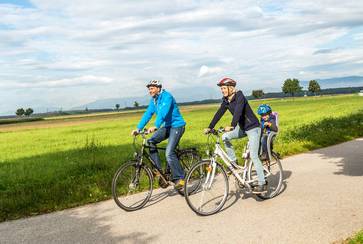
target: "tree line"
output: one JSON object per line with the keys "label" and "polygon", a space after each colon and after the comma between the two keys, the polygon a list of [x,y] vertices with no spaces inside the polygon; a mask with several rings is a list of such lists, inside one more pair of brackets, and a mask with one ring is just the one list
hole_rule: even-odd
{"label": "tree line", "polygon": [[[140,104],[136,101],[134,101],[134,106],[133,104],[134,108],[139,108],[140,106]],[[118,112],[120,109],[120,104],[115,104],[115,108]]]}
{"label": "tree line", "polygon": [[25,111],[23,108],[18,108],[15,113],[16,115],[20,117],[23,116],[29,116],[33,114],[34,112],[35,111],[31,108],[27,108]]}
{"label": "tree line", "polygon": [[[294,78],[293,79],[289,78],[285,80],[282,87],[282,92],[286,94],[290,94],[293,98],[295,94],[301,92],[303,87],[300,86],[300,82],[298,79]],[[321,89],[319,83],[315,80],[310,80],[309,82],[308,91],[314,94],[315,95],[321,91]],[[262,98],[264,94],[263,90],[253,90],[251,95],[257,99]]]}
{"label": "tree line", "polygon": [[[300,81],[297,79],[293,78],[293,79],[289,78],[284,81],[282,88],[283,93],[292,95],[293,96],[297,93],[301,92],[302,91],[302,87],[300,85]],[[321,91],[321,89],[319,83],[315,80],[310,80],[309,84],[308,91],[314,94],[314,95]],[[18,108],[15,113],[18,117],[25,116],[31,116],[34,112],[35,111],[31,108],[23,109],[25,108]],[[265,94],[262,89],[258,90],[253,90],[251,95],[257,99],[262,98]],[[140,104],[136,101],[134,103],[134,108],[139,108]],[[115,108],[118,112],[120,109],[120,104],[115,104]],[[86,108],[85,111],[88,111],[88,108]]]}
{"label": "tree line", "polygon": [[[298,79],[292,78],[294,79],[289,78],[284,81],[282,88],[282,92],[286,94],[290,94],[292,96],[302,91],[302,87],[300,86],[300,82]],[[314,94],[315,95],[321,91],[321,89],[319,83],[315,80],[310,80],[309,84],[308,91]],[[263,90],[261,89],[259,90],[253,90],[251,95],[257,99],[258,99],[262,98],[265,94]],[[136,100],[134,103],[134,108],[138,108],[140,106],[138,102]],[[119,111],[120,109],[120,104],[115,104],[115,110]]]}

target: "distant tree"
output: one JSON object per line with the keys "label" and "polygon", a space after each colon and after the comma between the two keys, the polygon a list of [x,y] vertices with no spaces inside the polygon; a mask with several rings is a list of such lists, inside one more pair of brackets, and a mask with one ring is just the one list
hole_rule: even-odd
{"label": "distant tree", "polygon": [[16,115],[19,116],[23,116],[25,113],[24,109],[22,108],[20,108],[16,110]]}
{"label": "distant tree", "polygon": [[117,111],[119,110],[120,106],[120,104],[116,104],[115,106]]}
{"label": "distant tree", "polygon": [[262,97],[264,94],[263,90],[253,90],[252,92],[252,96],[253,96],[257,99],[263,98]]}
{"label": "distant tree", "polygon": [[134,103],[134,107],[138,108],[139,106],[139,104],[136,100]]}
{"label": "distant tree", "polygon": [[29,115],[33,114],[34,110],[32,108],[28,108],[27,110],[26,108],[24,115],[27,116],[31,116]]}
{"label": "distant tree", "polygon": [[310,80],[308,90],[314,94],[314,95],[319,92],[321,91],[321,89],[319,83],[315,80]]}
{"label": "distant tree", "polygon": [[293,95],[299,92],[302,91],[302,88],[299,83],[299,80],[294,78],[295,79],[290,79],[290,78],[285,80],[282,89],[282,91],[286,94],[288,93],[292,95],[290,96],[295,96]]}
{"label": "distant tree", "polygon": [[85,111],[88,112],[88,107],[87,108],[86,106]]}

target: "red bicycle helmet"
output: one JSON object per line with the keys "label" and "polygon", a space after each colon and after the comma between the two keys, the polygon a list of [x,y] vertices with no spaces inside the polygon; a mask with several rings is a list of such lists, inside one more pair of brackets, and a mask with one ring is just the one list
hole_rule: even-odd
{"label": "red bicycle helmet", "polygon": [[229,78],[225,77],[227,78],[223,78],[222,81],[221,79],[217,85],[220,86],[231,86],[235,87],[237,83],[233,79]]}

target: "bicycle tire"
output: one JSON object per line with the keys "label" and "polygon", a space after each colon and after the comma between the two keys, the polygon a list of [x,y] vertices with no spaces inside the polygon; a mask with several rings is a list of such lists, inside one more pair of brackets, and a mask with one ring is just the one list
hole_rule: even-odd
{"label": "bicycle tire", "polygon": [[[194,164],[198,163],[201,159],[200,155],[198,154],[196,150],[195,150],[183,149],[185,150],[180,150],[180,152],[178,156],[179,161],[184,171],[184,175],[186,176],[189,171]],[[178,189],[177,191],[180,195],[184,196],[184,188],[182,189]],[[191,189],[190,193],[192,193],[197,189]]]}
{"label": "bicycle tire", "polygon": [[[151,196],[153,189],[153,176],[151,170],[145,165],[140,165],[140,163],[136,161],[128,161],[119,168],[116,172],[113,178],[112,183],[112,194],[114,200],[118,206],[126,211],[134,211],[142,208],[149,200]],[[125,204],[128,202],[132,202],[137,201],[133,204]],[[132,200],[132,198],[136,200]]]}
{"label": "bicycle tire", "polygon": [[[203,160],[193,166],[188,173],[186,178],[186,182],[184,192],[185,198],[188,205],[195,213],[202,216],[206,216],[214,214],[220,211],[223,207],[228,197],[229,189],[228,177],[223,167],[218,163],[215,164],[215,176],[212,178],[210,178],[213,173],[213,168],[211,160]],[[200,179],[201,183],[197,189],[191,195],[188,189],[190,185],[193,186],[194,177],[192,177],[196,170],[198,175],[201,169],[203,169]],[[211,192],[212,187],[214,187],[213,189],[221,190],[222,194],[217,193],[216,196],[212,196],[210,200],[205,200],[207,201],[202,203],[203,199],[204,201],[205,192],[208,192],[209,196],[214,195]],[[212,209],[208,210],[201,209],[203,208],[207,209],[207,207]],[[215,199],[217,204],[212,203]],[[207,188],[209,183],[209,189]]]}
{"label": "bicycle tire", "polygon": [[[267,186],[267,192],[262,194],[256,194],[256,196],[263,200],[270,199],[278,195],[280,192],[282,186],[283,178],[283,171],[281,163],[278,156],[275,152],[272,152],[272,159],[268,165],[268,162],[266,161],[263,162],[264,169],[268,169],[268,172],[264,171],[265,175],[268,173],[267,178],[266,176]],[[253,178],[257,176],[255,170],[251,167],[253,167],[253,163],[251,161],[248,170],[248,179],[249,181],[253,180]],[[273,166],[274,170],[271,170]]]}

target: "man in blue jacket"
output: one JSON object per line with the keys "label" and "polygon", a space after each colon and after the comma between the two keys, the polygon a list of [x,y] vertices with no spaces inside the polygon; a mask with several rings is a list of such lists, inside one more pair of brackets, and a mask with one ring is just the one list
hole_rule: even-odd
{"label": "man in blue jacket", "polygon": [[173,96],[162,88],[160,81],[152,80],[147,85],[151,99],[147,109],[140,121],[137,127],[138,128],[131,133],[134,134],[142,130],[152,117],[155,112],[156,116],[155,126],[148,129],[149,133],[155,132],[148,142],[151,147],[150,151],[150,155],[159,168],[161,170],[161,163],[156,146],[159,143],[167,139],[168,139],[168,144],[166,148],[166,159],[172,173],[173,180],[175,183],[175,188],[180,189],[184,187],[184,171],[180,164],[176,154],[175,149],[179,142],[185,130],[185,126],[186,124],[180,112]]}

